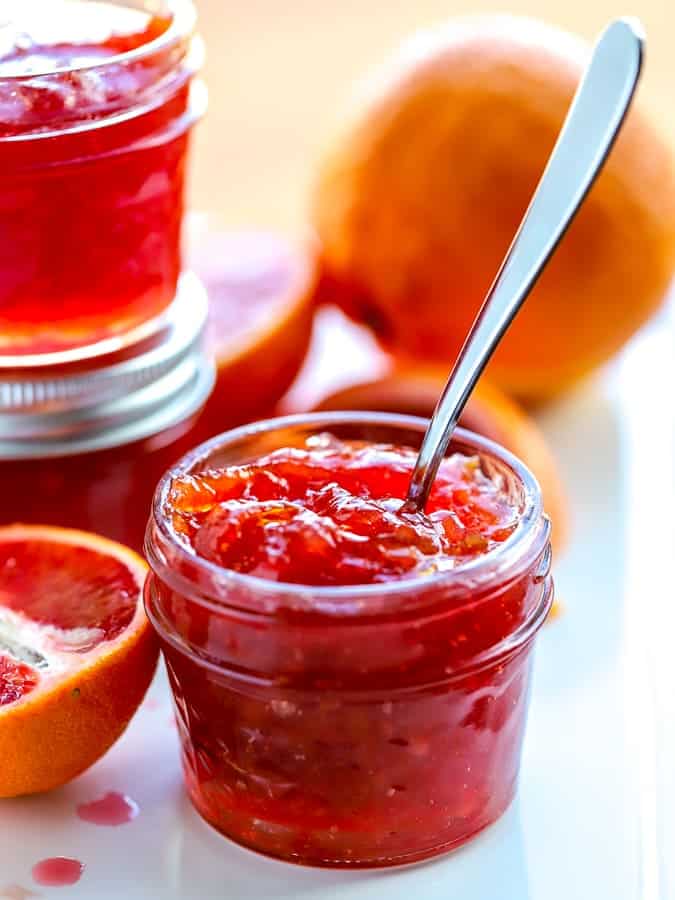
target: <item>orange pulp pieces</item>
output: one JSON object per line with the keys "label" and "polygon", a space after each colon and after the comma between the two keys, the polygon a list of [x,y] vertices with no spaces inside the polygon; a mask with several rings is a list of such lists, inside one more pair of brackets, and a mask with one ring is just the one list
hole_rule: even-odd
{"label": "orange pulp pieces", "polygon": [[490,552],[516,529],[519,512],[497,484],[483,473],[478,458],[455,454],[442,463],[424,515],[401,512],[416,454],[409,448],[358,441],[341,441],[328,434],[308,438],[305,447],[280,449],[251,463],[174,479],[169,498],[173,527],[199,556],[227,568],[275,581],[317,585],[353,585],[384,582],[407,576],[426,575],[455,566],[459,560]]}
{"label": "orange pulp pieces", "polygon": [[210,303],[207,343],[216,360],[217,379],[202,420],[204,436],[210,437],[234,426],[269,414],[298,374],[308,350],[313,325],[316,264],[313,246],[265,232],[228,232],[201,216],[192,216],[188,233],[188,262],[207,288]]}
{"label": "orange pulp pieces", "polygon": [[[524,462],[538,480],[544,501],[544,508],[553,523],[552,544],[557,551],[565,544],[569,529],[569,506],[565,488],[553,450],[535,420],[513,400],[483,377],[474,390],[460,418],[461,426],[500,444]],[[353,384],[323,398],[317,410],[366,410],[390,412],[427,417],[431,416],[448,377],[448,366],[432,365],[420,366],[391,364],[390,371],[378,379]]]}

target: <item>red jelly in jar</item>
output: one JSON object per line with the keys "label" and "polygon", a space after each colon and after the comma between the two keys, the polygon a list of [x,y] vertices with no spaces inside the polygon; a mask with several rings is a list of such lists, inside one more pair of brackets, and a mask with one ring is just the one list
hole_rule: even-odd
{"label": "red jelly in jar", "polygon": [[200,447],[167,473],[157,492],[145,546],[153,572],[146,583],[146,607],[162,641],[177,710],[187,788],[197,810],[220,832],[256,850],[295,862],[331,866],[382,866],[419,860],[458,846],[494,821],[507,807],[515,791],[527,708],[533,640],[551,605],[549,525],[535,480],[519,461],[491,442],[458,429],[422,516],[400,512],[425,423],[418,418],[364,413],[326,414],[280,419],[235,430]]}
{"label": "red jelly in jar", "polygon": [[182,278],[176,299],[162,319],[162,327],[136,344],[89,357],[85,349],[61,357],[57,354],[15,358],[14,368],[0,367],[0,524],[25,523],[50,524],[97,532],[141,551],[154,488],[164,471],[193,445],[203,426],[201,412],[214,383],[213,365],[204,352],[201,342],[207,315],[206,295],[196,277],[187,275]]}
{"label": "red jelly in jar", "polygon": [[157,315],[173,301],[181,266],[180,245],[186,158],[190,128],[203,111],[204,93],[201,85],[191,81],[201,61],[201,46],[193,35],[195,15],[189,0],[171,0],[166,15],[158,16],[153,0],[128,3],[87,0],[16,0],[3,7],[0,29],[0,346],[0,355],[45,353],[85,345],[130,331]]}

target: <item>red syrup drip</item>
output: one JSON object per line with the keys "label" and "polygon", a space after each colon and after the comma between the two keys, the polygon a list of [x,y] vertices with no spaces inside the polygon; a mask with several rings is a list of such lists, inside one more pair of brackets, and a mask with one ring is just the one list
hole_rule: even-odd
{"label": "red syrup drip", "polygon": [[40,885],[53,887],[73,885],[79,881],[84,870],[84,864],[77,860],[63,857],[55,857],[42,860],[33,866],[32,873],[34,881]]}
{"label": "red syrup drip", "polygon": [[126,795],[116,792],[108,792],[100,799],[77,806],[77,815],[80,819],[89,823],[101,826],[118,826],[129,823],[139,814],[139,806]]}

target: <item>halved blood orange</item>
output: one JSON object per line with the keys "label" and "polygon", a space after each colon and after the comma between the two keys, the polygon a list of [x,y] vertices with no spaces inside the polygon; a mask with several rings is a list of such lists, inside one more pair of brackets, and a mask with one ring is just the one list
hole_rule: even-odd
{"label": "halved blood orange", "polygon": [[114,542],[92,534],[46,526],[13,525],[0,528],[0,798],[49,790],[70,780],[94,763],[121,735],[144,696],[157,664],[158,647],[142,606],[142,588],[148,566],[134,552]]}
{"label": "halved blood orange", "polygon": [[201,420],[213,434],[270,413],[279,399],[290,386],[301,367],[309,346],[315,306],[316,260],[311,245],[266,232],[230,232],[220,229],[208,218],[194,217],[189,235],[189,264],[206,286],[210,306],[207,341],[216,361],[218,378]]}

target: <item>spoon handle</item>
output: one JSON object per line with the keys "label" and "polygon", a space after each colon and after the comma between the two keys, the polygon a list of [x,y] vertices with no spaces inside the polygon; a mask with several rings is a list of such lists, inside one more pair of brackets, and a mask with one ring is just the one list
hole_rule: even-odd
{"label": "spoon handle", "polygon": [[555,146],[533,197],[512,243],[462,348],[424,437],[410,485],[406,506],[410,511],[423,509],[456,423],[473,388],[498,343],[528,295],[541,271],[566,230],[599,172],[619,130],[632,98],[640,72],[643,50],[643,36],[638,23],[621,19],[611,23],[598,40],[588,67],[574,98]]}

